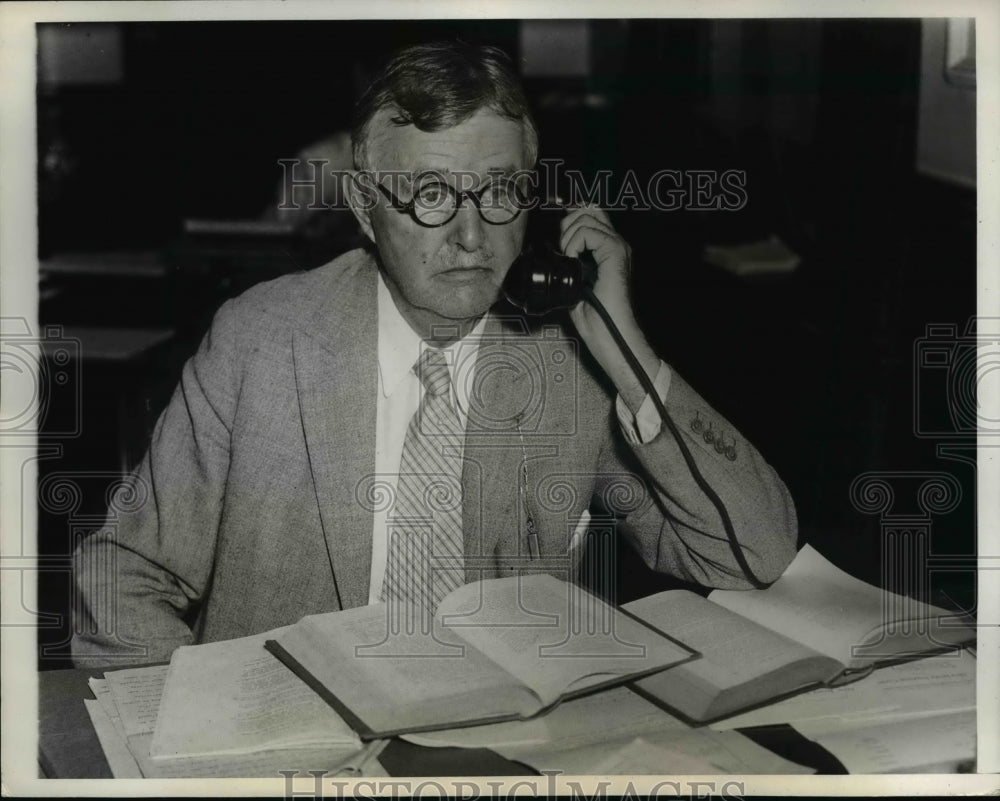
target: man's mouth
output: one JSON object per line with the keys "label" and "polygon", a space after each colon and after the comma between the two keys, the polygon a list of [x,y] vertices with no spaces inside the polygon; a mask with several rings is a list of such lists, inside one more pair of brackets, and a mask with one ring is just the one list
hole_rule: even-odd
{"label": "man's mouth", "polygon": [[491,272],[489,268],[483,265],[474,265],[470,266],[462,266],[449,268],[438,274],[447,277],[473,277],[480,274],[485,274]]}

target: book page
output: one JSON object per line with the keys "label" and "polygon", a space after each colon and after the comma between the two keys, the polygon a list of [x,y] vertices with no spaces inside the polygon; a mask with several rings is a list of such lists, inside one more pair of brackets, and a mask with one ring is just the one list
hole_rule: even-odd
{"label": "book page", "polygon": [[[945,610],[900,597],[855,578],[833,565],[807,544],[776,582],[765,590],[716,590],[710,594],[709,600],[746,618],[797,641],[850,667],[857,667],[888,655],[884,653],[861,656],[861,648],[872,641],[873,633],[890,620],[886,614],[889,609],[903,610],[911,617],[949,617]],[[934,640],[924,637],[913,641],[915,650],[922,651],[935,647]],[[952,629],[950,636],[958,641],[964,637],[961,629]],[[905,650],[905,639],[892,645],[894,650]]]}
{"label": "book page", "polygon": [[284,633],[285,628],[245,638],[178,648],[172,656],[163,691],[151,747],[152,757],[239,753],[319,745],[342,745],[360,747],[360,739],[339,715],[275,657],[264,649],[265,640]]}
{"label": "book page", "polygon": [[533,690],[547,707],[568,692],[620,677],[674,664],[691,658],[691,651],[608,605],[578,587],[545,574],[482,581],[460,587],[443,600],[438,611],[441,624],[472,645]]}
{"label": "book page", "polygon": [[306,617],[276,641],[340,702],[374,731],[382,733],[468,721],[532,714],[540,706],[537,698],[517,680],[468,643],[461,642],[445,631],[391,634],[385,604],[378,604],[327,614]]}
{"label": "book page", "polygon": [[[756,703],[811,682],[828,680],[841,671],[839,663],[688,591],[677,590],[660,593],[625,604],[624,608],[676,637],[701,654],[701,658],[636,681],[637,687],[659,698],[688,716],[700,720]],[[800,664],[804,670],[789,669]]]}

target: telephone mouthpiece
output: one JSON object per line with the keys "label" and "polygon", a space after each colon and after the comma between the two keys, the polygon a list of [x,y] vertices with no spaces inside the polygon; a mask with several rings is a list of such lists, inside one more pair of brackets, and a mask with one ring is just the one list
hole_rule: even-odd
{"label": "telephone mouthpiece", "polygon": [[542,251],[529,247],[516,258],[508,272],[503,284],[502,289],[508,300],[529,315],[542,315],[557,309],[574,307],[581,301],[583,288],[582,265],[578,259],[565,256],[549,250]]}

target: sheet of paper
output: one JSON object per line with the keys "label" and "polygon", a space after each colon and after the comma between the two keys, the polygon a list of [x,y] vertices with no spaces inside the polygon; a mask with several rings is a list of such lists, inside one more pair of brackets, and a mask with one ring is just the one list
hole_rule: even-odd
{"label": "sheet of paper", "polygon": [[633,775],[687,774],[692,775],[711,774],[718,771],[717,766],[709,761],[688,755],[682,752],[655,745],[638,737],[593,765],[593,775]]}
{"label": "sheet of paper", "polygon": [[801,721],[831,716],[890,714],[963,711],[975,708],[976,658],[968,651],[958,651],[877,669],[864,679],[840,687],[819,689],[711,724],[712,729],[727,730],[742,727]]}
{"label": "sheet of paper", "polygon": [[[727,772],[727,759],[701,753],[689,753],[683,747],[694,739],[689,736],[681,739],[679,747],[656,743],[640,737],[633,740],[595,764],[589,772],[595,775],[700,775]],[[756,769],[762,773],[800,774],[813,772],[812,770],[780,758],[776,760],[759,754]],[[745,763],[753,760],[743,756],[741,760]]]}
{"label": "sheet of paper", "polygon": [[131,754],[124,736],[115,726],[102,705],[96,700],[84,699],[84,704],[89,716],[107,761],[113,777],[117,779],[128,778],[142,778],[143,776],[138,764]]}
{"label": "sheet of paper", "polygon": [[109,720],[119,734],[123,742],[127,736],[116,703],[106,680],[99,678],[89,678],[88,684],[97,701],[106,714]]}
{"label": "sheet of paper", "polygon": [[786,774],[807,774],[815,771],[789,761],[761,747],[738,732],[716,732],[704,728],[679,731],[649,732],[638,738],[646,743],[639,757],[633,760],[628,754],[636,738],[628,737],[597,742],[574,748],[560,749],[543,746],[494,749],[505,757],[528,765],[540,771],[557,770],[567,774],[588,775],[610,774],[619,769],[623,775],[644,772],[659,774],[680,773],[697,765],[702,766],[701,773]]}
{"label": "sheet of paper", "polygon": [[[776,773],[812,772],[774,755],[737,732],[715,732],[702,728],[693,728],[625,688],[620,687],[561,704],[543,718],[548,732],[548,741],[544,743],[496,745],[493,749],[505,757],[540,770],[561,770],[566,773],[596,775],[595,765],[627,748],[638,736],[653,747],[666,749],[687,766],[699,761],[714,764],[713,772]],[[669,768],[656,773],[670,773]]]}
{"label": "sheet of paper", "polygon": [[868,728],[925,718],[934,718],[944,713],[940,711],[895,713],[891,711],[865,715],[828,716],[793,722],[790,725],[807,738],[816,741],[821,737],[830,735],[856,731],[864,728]]}
{"label": "sheet of paper", "polygon": [[360,739],[340,716],[307,685],[275,657],[264,649],[264,641],[279,636],[287,629],[280,629],[251,637],[179,648],[173,654],[164,686],[151,749],[153,757],[196,756],[318,746],[345,745],[355,749],[361,747]]}
{"label": "sheet of paper", "polygon": [[168,667],[163,665],[106,672],[105,677],[121,718],[127,736],[153,732],[155,725],[164,683]]}
{"label": "sheet of paper", "polygon": [[497,749],[544,745],[551,749],[565,750],[622,738],[630,738],[647,732],[688,730],[687,725],[625,687],[616,687],[588,696],[563,702],[544,715],[522,721],[512,721],[480,726],[403,735],[405,739],[420,745],[478,748],[483,747]]}
{"label": "sheet of paper", "polygon": [[720,773],[731,773],[803,775],[815,773],[815,770],[784,758],[761,746],[745,736],[736,732],[713,732],[703,727],[685,735],[654,734],[644,736],[649,741],[709,762],[717,766]]}
{"label": "sheet of paper", "polygon": [[358,774],[359,776],[368,777],[389,777],[390,774],[384,767],[379,759],[375,759],[368,763],[362,773]]}
{"label": "sheet of paper", "polygon": [[943,763],[959,763],[975,759],[976,741],[976,719],[975,710],[944,714],[932,717],[910,718],[897,722],[819,736],[816,741],[835,756],[853,774],[904,772],[924,772]]}

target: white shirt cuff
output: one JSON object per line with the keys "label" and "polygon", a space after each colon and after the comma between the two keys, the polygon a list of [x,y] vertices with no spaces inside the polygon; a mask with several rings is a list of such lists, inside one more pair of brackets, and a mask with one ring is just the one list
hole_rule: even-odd
{"label": "white shirt cuff", "polygon": [[[637,413],[633,414],[619,394],[616,400],[616,412],[626,440],[633,445],[647,444],[657,436],[662,426],[661,418],[652,398],[647,394]],[[653,384],[659,398],[665,403],[671,380],[671,370],[661,359],[659,368]]]}

